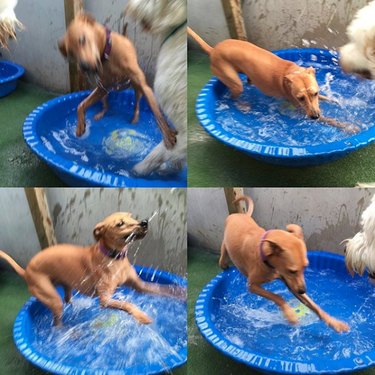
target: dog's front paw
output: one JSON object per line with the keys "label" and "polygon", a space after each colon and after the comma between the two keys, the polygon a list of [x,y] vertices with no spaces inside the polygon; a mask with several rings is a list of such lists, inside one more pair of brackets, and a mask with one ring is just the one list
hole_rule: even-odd
{"label": "dog's front paw", "polygon": [[328,326],[332,327],[336,332],[340,333],[344,332],[348,332],[350,329],[349,325],[344,322],[341,321],[334,318],[330,317],[328,321],[327,322]]}
{"label": "dog's front paw", "polygon": [[141,324],[150,324],[152,323],[152,319],[146,314],[141,311],[136,311],[132,312],[132,314],[137,321]]}
{"label": "dog's front paw", "polygon": [[291,307],[287,306],[283,308],[283,312],[285,317],[288,321],[289,323],[294,325],[298,323],[298,317],[296,313]]}
{"label": "dog's front paw", "polygon": [[83,124],[78,124],[76,131],[76,135],[77,137],[81,137],[85,132],[85,128],[86,128],[85,124],[81,125]]}
{"label": "dog's front paw", "polygon": [[177,131],[170,129],[167,134],[164,134],[163,136],[165,145],[167,149],[172,149],[175,145],[177,141],[176,135],[177,137]]}

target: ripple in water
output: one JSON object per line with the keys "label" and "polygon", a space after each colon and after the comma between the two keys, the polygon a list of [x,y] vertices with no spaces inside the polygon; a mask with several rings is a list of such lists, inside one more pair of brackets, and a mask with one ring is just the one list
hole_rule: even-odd
{"label": "ripple in water", "polygon": [[305,273],[308,295],[324,310],[331,315],[348,323],[350,327],[350,333],[338,334],[318,319],[316,315],[294,298],[281,281],[275,281],[269,284],[265,284],[265,288],[283,297],[295,310],[301,322],[295,326],[289,325],[280,311],[275,304],[264,298],[248,292],[245,277],[238,273],[228,281],[224,289],[220,289],[220,297],[214,296],[212,318],[217,329],[230,341],[243,349],[281,360],[290,359],[307,362],[319,359],[340,359],[359,356],[375,349],[375,321],[374,317],[375,301],[375,289],[366,278],[359,278],[353,279],[332,269],[316,270],[307,269]]}
{"label": "ripple in water", "polygon": [[64,306],[63,327],[53,327],[51,313],[45,309],[34,318],[35,328],[34,348],[54,362],[92,370],[126,370],[126,374],[142,374],[138,366],[144,370],[145,367],[159,365],[161,370],[167,370],[165,362],[166,358],[175,362],[181,362],[187,358],[182,358],[181,349],[186,348],[187,343],[186,320],[186,304],[173,298],[142,294],[124,288],[115,294],[114,298],[128,301],[136,305],[153,319],[153,323],[149,325],[139,325],[134,318],[125,312],[112,309],[100,309],[98,300],[80,295],[74,296],[71,304]]}
{"label": "ripple in water", "polygon": [[[246,79],[243,75],[244,93],[236,100],[232,100],[227,89],[218,97],[215,103],[215,111],[216,123],[220,124],[223,129],[240,139],[273,145],[298,146],[318,145],[324,143],[330,143],[350,137],[352,134],[328,125],[307,118],[302,111],[297,109],[286,100],[273,98],[263,95],[255,86],[247,84]],[[375,124],[375,82],[369,80],[365,81],[349,75],[344,75],[339,68],[329,67],[317,63],[313,63],[321,93],[338,101],[338,104],[320,101],[320,106],[322,113],[325,117],[331,117],[339,121],[357,125],[362,131],[367,129]]]}

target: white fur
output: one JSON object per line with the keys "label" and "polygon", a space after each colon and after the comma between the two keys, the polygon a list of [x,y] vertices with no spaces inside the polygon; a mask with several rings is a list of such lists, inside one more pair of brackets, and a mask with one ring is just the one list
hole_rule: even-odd
{"label": "white fur", "polygon": [[17,21],[16,16],[14,10],[17,4],[18,0],[0,0],[0,21],[9,20]]}
{"label": "white fur", "polygon": [[[154,86],[155,95],[162,110],[168,119],[174,126],[178,132],[176,146],[171,150],[167,150],[162,142],[151,151],[144,160],[136,165],[133,170],[137,175],[147,175],[155,171],[168,174],[173,173],[182,168],[186,162],[187,134],[186,101],[186,27],[182,27],[170,37],[166,41],[161,47],[158,58]],[[143,25],[148,27],[149,31],[158,35],[164,40],[178,26],[184,23],[186,19],[186,0],[130,0],[127,7],[127,12]]]}
{"label": "white fur", "polygon": [[345,260],[348,268],[361,275],[366,269],[370,274],[375,275],[375,195],[374,195],[370,204],[363,213],[361,219],[362,231],[358,233],[351,239],[347,240]]}
{"label": "white fur", "polygon": [[340,50],[340,63],[344,71],[351,73],[366,71],[370,73],[372,79],[375,79],[375,1],[372,1],[366,6],[359,10],[356,14],[353,20],[347,29],[347,34],[349,38],[350,42],[342,47]]}

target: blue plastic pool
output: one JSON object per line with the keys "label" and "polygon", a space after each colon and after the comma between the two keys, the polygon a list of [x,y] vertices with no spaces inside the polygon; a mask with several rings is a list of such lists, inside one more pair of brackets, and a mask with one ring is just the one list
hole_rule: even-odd
{"label": "blue plastic pool", "polygon": [[280,280],[265,285],[266,289],[281,295],[295,310],[300,319],[300,324],[296,326],[288,325],[277,306],[268,300],[248,292],[245,277],[233,267],[217,276],[207,284],[200,294],[196,303],[195,312],[196,322],[201,333],[207,341],[224,354],[236,360],[267,373],[302,374],[329,374],[359,370],[375,365],[375,289],[366,278],[352,277],[345,270],[344,257],[326,252],[314,251],[308,253],[310,264],[305,273],[307,292],[313,300],[331,315],[348,323],[350,327],[350,333],[339,334],[330,329],[311,312],[297,301]]}
{"label": "blue plastic pool", "polygon": [[320,101],[320,106],[324,116],[334,118],[340,121],[357,125],[362,131],[354,135],[337,128],[309,119],[285,100],[268,97],[263,94],[255,87],[246,83],[245,77],[241,76],[244,83],[244,93],[236,100],[231,99],[228,89],[214,76],[204,87],[196,100],[196,114],[203,128],[211,135],[227,145],[236,148],[261,161],[289,166],[302,166],[315,165],[335,160],[374,141],[375,135],[375,82],[361,80],[351,75],[344,74],[338,64],[337,54],[328,50],[312,49],[289,49],[274,52],[282,58],[293,61],[302,66],[313,66],[316,70],[316,77],[322,93],[337,100],[338,104]]}
{"label": "blue plastic pool", "polygon": [[9,61],[0,61],[0,97],[6,96],[16,89],[18,80],[24,73],[25,71],[23,67],[19,65]]}
{"label": "blue plastic pool", "polygon": [[[187,356],[186,303],[173,298],[142,294],[126,288],[118,288],[114,298],[129,301],[137,305],[153,319],[153,323],[149,325],[138,324],[130,315],[123,311],[100,308],[97,299],[75,294],[70,305],[64,305],[63,326],[58,328],[52,326],[52,313],[33,297],[21,309],[15,321],[13,333],[16,346],[25,358],[35,365],[47,371],[58,374],[126,374],[135,375],[158,374],[180,366],[186,362]],[[166,284],[176,284],[186,287],[186,280],[172,274],[149,268],[136,267],[138,273],[144,280]],[[63,291],[59,290],[62,296]]]}
{"label": "blue plastic pool", "polygon": [[76,110],[79,103],[88,95],[89,91],[74,93],[53,99],[36,108],[25,120],[23,128],[24,139],[33,152],[51,167],[58,176],[67,184],[71,186],[158,187],[185,187],[187,183],[187,170],[185,169],[173,175],[165,175],[155,174],[144,178],[136,176],[131,173],[132,167],[141,160],[161,141],[162,137],[153,115],[145,101],[141,101],[140,121],[136,124],[130,124],[133,115],[134,105],[134,90],[127,90],[119,92],[112,92],[109,96],[109,110],[101,120],[95,121],[93,117],[101,108],[101,102],[91,107],[86,114],[87,126],[85,134],[79,138],[75,135],[77,120]]}

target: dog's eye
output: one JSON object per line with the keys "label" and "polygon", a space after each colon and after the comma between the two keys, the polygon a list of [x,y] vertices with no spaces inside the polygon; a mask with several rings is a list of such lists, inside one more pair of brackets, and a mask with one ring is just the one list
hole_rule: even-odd
{"label": "dog's eye", "polygon": [[298,271],[296,270],[289,270],[288,272],[293,275],[297,274]]}
{"label": "dog's eye", "polygon": [[126,223],[122,220],[116,224],[117,227],[121,227]]}
{"label": "dog's eye", "polygon": [[318,96],[318,92],[317,92],[313,94],[314,97]]}
{"label": "dog's eye", "polygon": [[303,95],[302,97],[298,97],[299,102],[300,101],[304,101],[305,99],[305,98]]}
{"label": "dog's eye", "polygon": [[79,43],[80,45],[84,45],[86,43],[86,39],[85,36],[81,36],[79,39]]}

